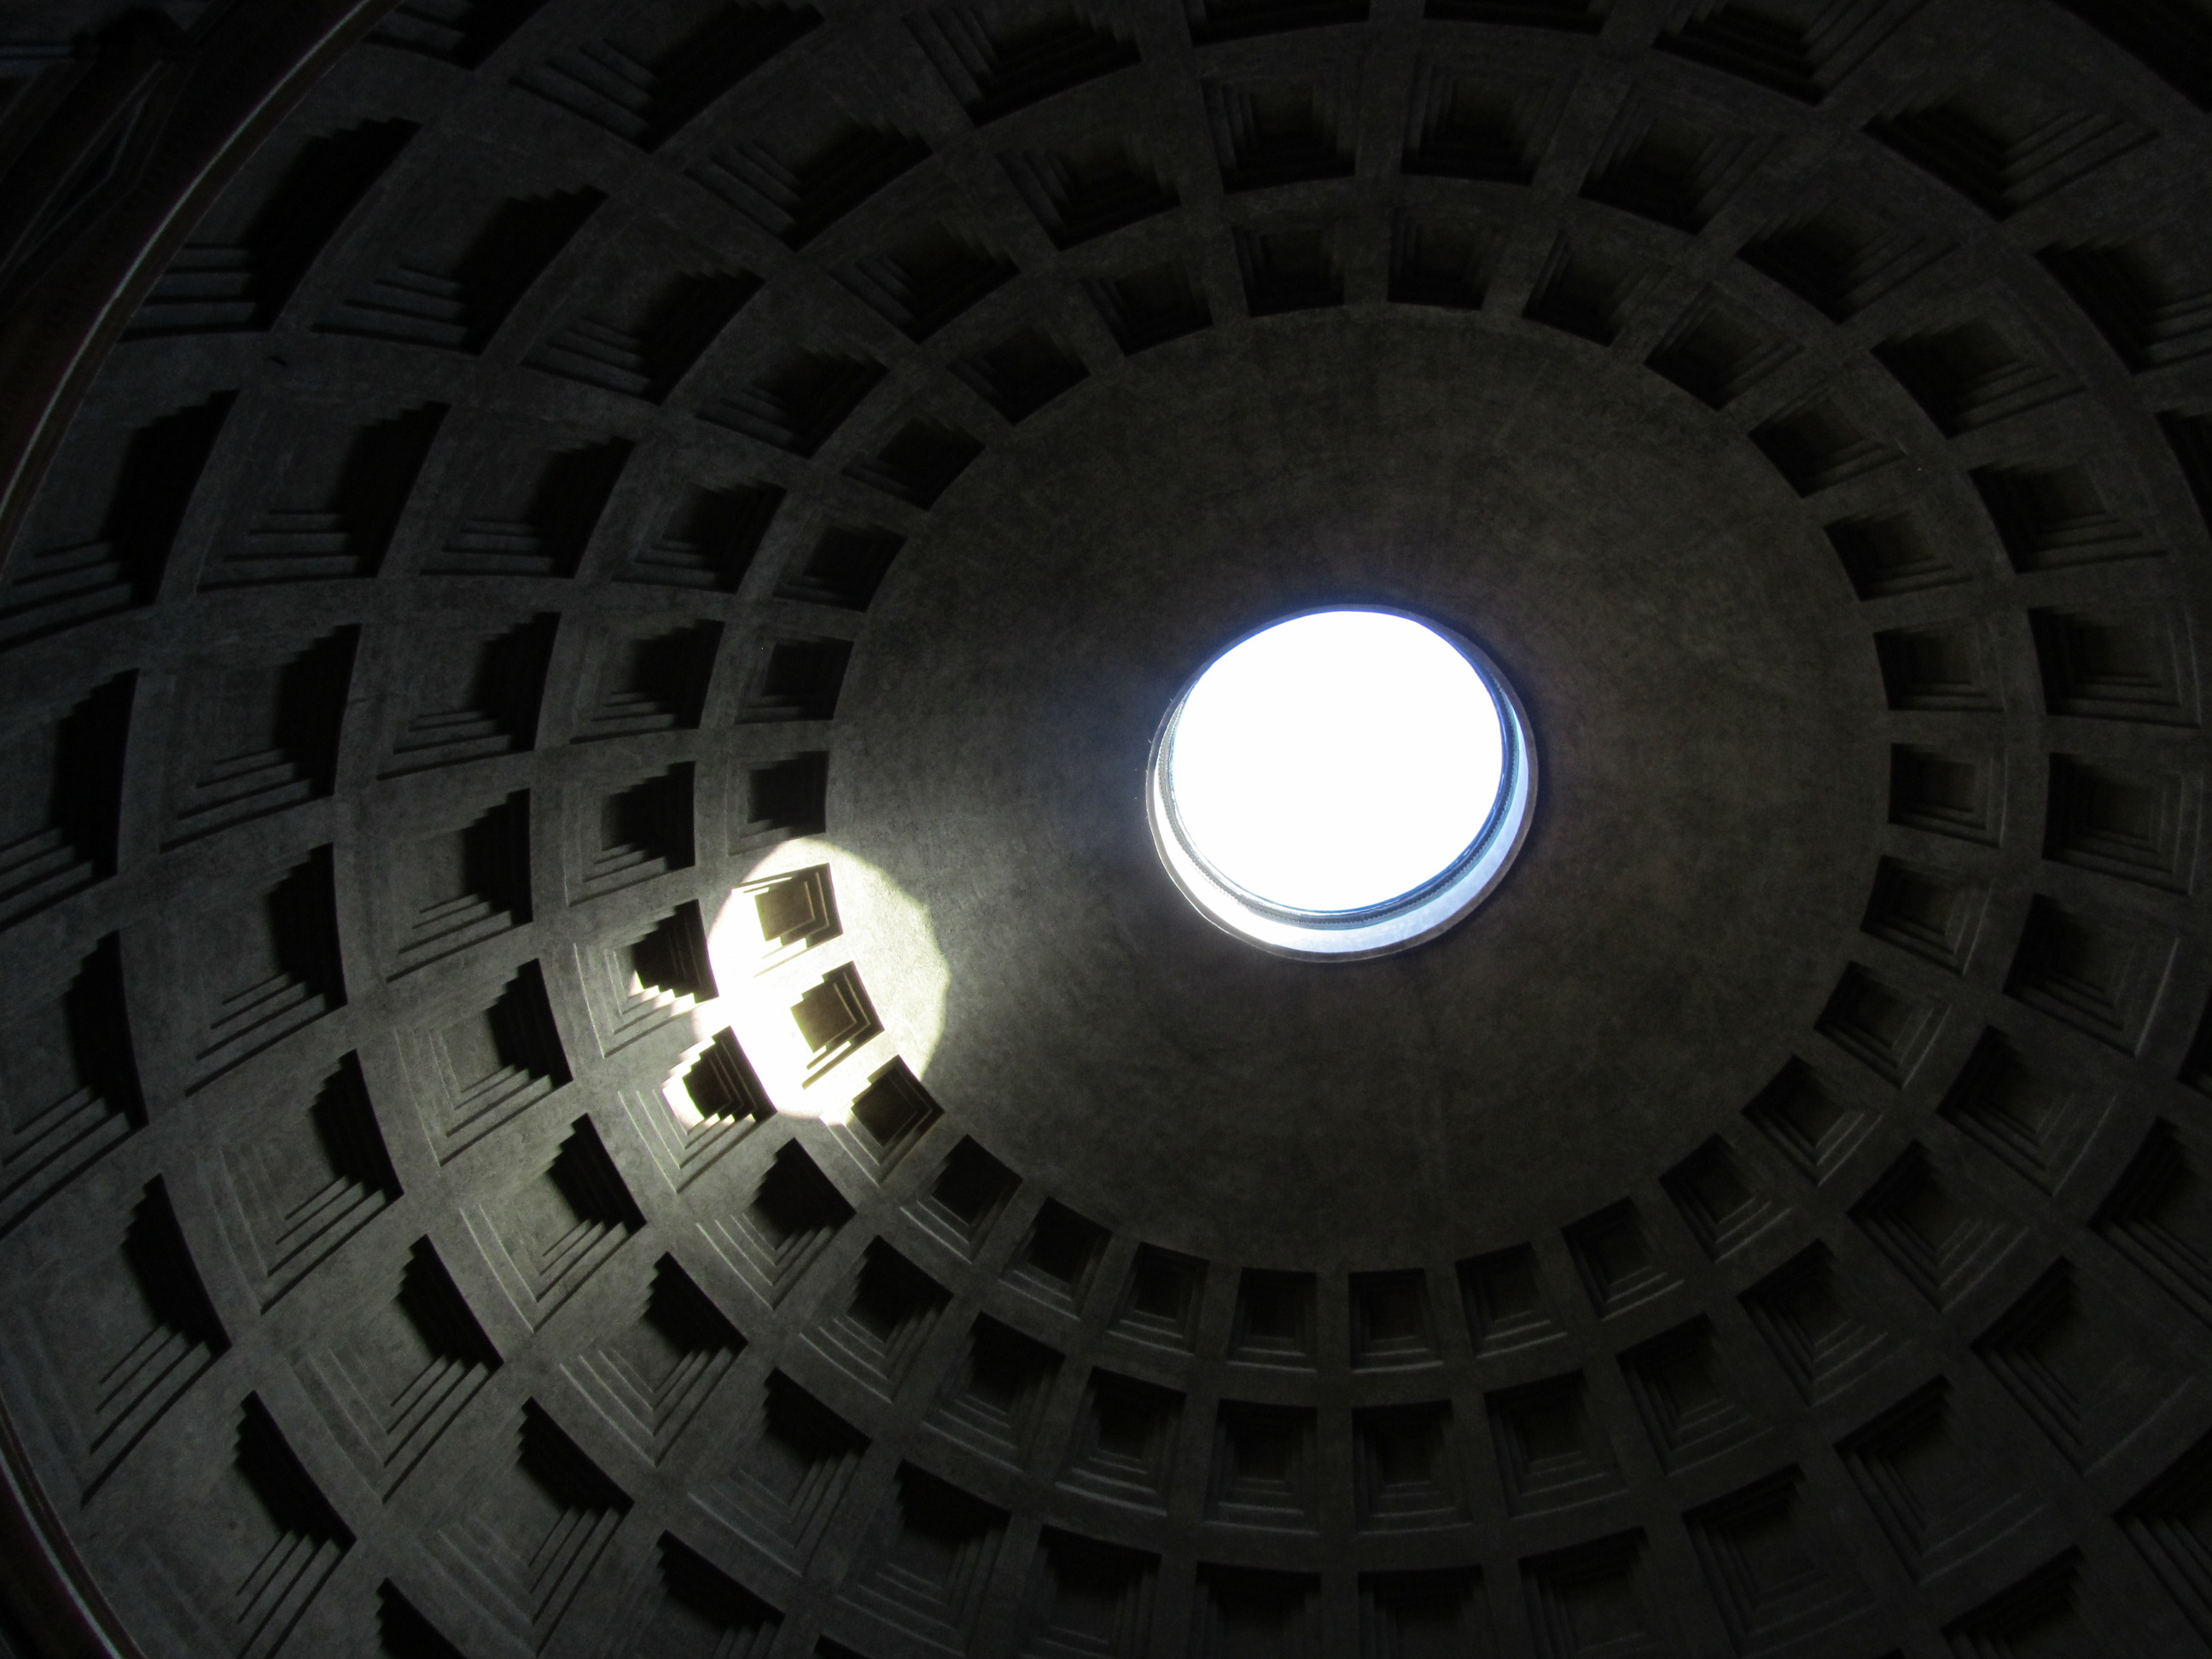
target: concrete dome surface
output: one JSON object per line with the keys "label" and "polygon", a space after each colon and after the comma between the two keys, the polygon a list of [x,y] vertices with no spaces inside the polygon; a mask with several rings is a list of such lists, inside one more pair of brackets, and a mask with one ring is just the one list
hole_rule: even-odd
{"label": "concrete dome surface", "polygon": [[[191,0],[137,9],[37,0],[0,27],[0,1654],[374,1659],[2124,1659],[2212,1651],[2212,939],[2205,918],[2203,635],[2212,620],[2212,7],[2189,0]],[[1261,951],[1199,915],[1156,856],[1145,808],[1150,746],[1175,696],[1225,645],[1277,618],[1332,605],[1405,610],[1479,644],[1526,705],[1543,785],[1517,861],[1461,924],[1395,956],[1320,964]],[[1372,805],[1348,774],[1325,809],[1355,828]]]}

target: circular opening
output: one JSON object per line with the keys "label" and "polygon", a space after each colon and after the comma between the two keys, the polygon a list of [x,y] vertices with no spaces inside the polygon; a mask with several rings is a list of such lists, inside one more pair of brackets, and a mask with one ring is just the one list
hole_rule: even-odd
{"label": "circular opening", "polygon": [[1534,770],[1519,703],[1490,661],[1469,642],[1415,617],[1373,607],[1308,612],[1273,624],[1233,644],[1208,664],[1171,706],[1154,746],[1147,799],[1156,845],[1183,893],[1217,924],[1284,955],[1342,958],[1404,948],[1448,927],[1493,887],[1519,846],[1533,799]]}

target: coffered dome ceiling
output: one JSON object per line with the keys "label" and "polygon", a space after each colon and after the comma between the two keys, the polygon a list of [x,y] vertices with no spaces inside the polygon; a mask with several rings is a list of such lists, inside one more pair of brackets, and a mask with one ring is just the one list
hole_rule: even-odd
{"label": "coffered dome ceiling", "polygon": [[[2212,532],[2212,15],[2196,0],[988,0],[939,6],[711,0],[236,1],[107,25],[50,6],[0,50],[0,1396],[15,1642],[52,1653],[1229,1659],[2193,1654],[2212,1644],[2212,1079],[2200,661]],[[1156,861],[1141,801],[1147,747],[1174,693],[1222,645],[1275,617],[1329,602],[1405,607],[1480,643],[1526,700],[1545,782],[1519,863],[1464,925],[1403,956],[1326,966],[1267,957],[1202,921]]]}

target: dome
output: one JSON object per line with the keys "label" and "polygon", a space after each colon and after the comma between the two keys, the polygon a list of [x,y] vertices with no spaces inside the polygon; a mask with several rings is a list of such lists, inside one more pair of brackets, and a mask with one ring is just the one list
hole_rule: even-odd
{"label": "dome", "polygon": [[[31,0],[0,39],[0,1654],[842,1659],[1592,1659],[2202,1655],[2212,1644],[2212,957],[2204,922],[2203,666],[2212,533],[2212,9],[2195,0]],[[1424,623],[1502,711],[1488,817],[1376,900],[1289,902],[1303,927],[1480,869],[1441,921],[1319,962],[1218,926],[1162,856],[1155,740],[1200,673],[1271,625],[1331,611]],[[1402,775],[1341,744],[1297,781],[1307,827],[1371,842]],[[1451,743],[1443,694],[1403,700],[1407,753]]]}

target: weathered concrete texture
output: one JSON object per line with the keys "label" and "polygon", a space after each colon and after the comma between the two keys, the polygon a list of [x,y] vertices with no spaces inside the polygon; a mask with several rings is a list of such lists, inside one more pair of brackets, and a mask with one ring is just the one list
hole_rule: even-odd
{"label": "weathered concrete texture", "polygon": [[[1128,0],[1115,4],[400,0],[248,156],[172,261],[100,252],[170,214],[159,166],[226,149],[208,105],[282,78],[246,5],[143,60],[0,43],[0,302],[40,362],[94,377],[0,566],[0,1461],[40,1504],[0,1518],[0,1585],[38,1540],[149,1659],[716,1654],[720,1659],[1158,1659],[2201,1654],[2212,1631],[2212,1046],[2203,645],[2212,614],[2212,87],[2197,1]],[[1547,781],[1529,848],[1492,902],[1433,945],[1363,966],[1286,963],[1220,934],[1176,896],[1145,836],[1139,768],[1169,696],[1225,640],[1287,611],[1343,599],[1431,613],[1494,652],[1528,701]],[[17,474],[42,398],[0,386],[0,477]],[[112,303],[119,345],[36,325]],[[101,10],[35,6],[33,33]]]}
{"label": "weathered concrete texture", "polygon": [[[1402,314],[1301,318],[1243,341],[1188,340],[999,451],[940,512],[880,595],[848,698],[831,813],[836,844],[873,863],[924,905],[950,970],[950,1000],[924,1080],[1003,1153],[1089,1211],[1179,1248],[1288,1265],[1370,1264],[1510,1243],[1548,1216],[1581,1214],[1704,1139],[1771,1076],[1832,988],[1863,907],[1887,795],[1881,681],[1848,582],[1790,491],[1740,434],[1664,382],[1586,346]],[[1528,702],[1547,783],[1528,848],[1502,891],[1448,938],[1399,959],[1328,966],[1276,961],[1205,924],[1167,882],[1147,839],[1139,788],[1147,747],[1174,690],[1225,641],[1277,615],[1328,602],[1383,602],[1437,617],[1494,652]],[[896,1027],[902,988],[874,973],[869,987]]]}

